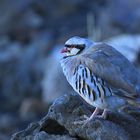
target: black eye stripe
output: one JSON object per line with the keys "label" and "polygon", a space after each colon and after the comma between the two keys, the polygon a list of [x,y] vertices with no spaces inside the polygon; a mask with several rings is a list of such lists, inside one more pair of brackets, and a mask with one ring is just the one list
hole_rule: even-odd
{"label": "black eye stripe", "polygon": [[85,48],[85,44],[80,44],[82,45],[65,45],[65,47],[70,48],[74,48],[81,49]]}

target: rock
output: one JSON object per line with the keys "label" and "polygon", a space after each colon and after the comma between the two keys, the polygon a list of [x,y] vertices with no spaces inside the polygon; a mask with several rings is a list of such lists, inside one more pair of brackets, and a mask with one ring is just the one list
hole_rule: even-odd
{"label": "rock", "polygon": [[30,125],[27,129],[13,135],[12,140],[17,140],[32,139],[43,140],[46,138],[52,140],[56,138],[57,137],[61,139],[68,137],[71,139],[76,139],[81,140],[79,139],[92,140],[131,140],[136,139],[134,140],[139,140],[140,136],[140,113],[139,109],[138,109],[131,107],[125,107],[120,110],[120,113],[115,113],[109,112],[109,117],[105,120],[97,118],[96,118],[85,125],[79,124],[75,124],[74,122],[79,120],[83,120],[84,119],[84,115],[90,116],[93,109],[79,98],[79,95],[65,95],[61,97],[57,99],[56,99],[50,108],[48,113],[40,122]]}
{"label": "rock", "polygon": [[[36,98],[41,97],[41,82],[43,75],[44,71],[45,61],[47,57],[48,52],[47,51],[50,46],[51,39],[51,35],[47,33],[49,32],[44,31],[32,34],[30,42],[30,44],[23,45],[23,44],[17,41],[14,42],[9,40],[5,38],[5,39],[1,40],[0,53],[0,81],[1,93],[0,97],[2,100],[0,104],[3,104],[3,106],[0,106],[0,108],[4,109],[14,108],[14,107],[19,105],[24,98],[33,96]],[[8,104],[3,103],[7,100]]]}
{"label": "rock", "polygon": [[9,140],[11,138],[9,137],[8,136],[1,133],[0,134],[0,139],[3,140]]}
{"label": "rock", "polygon": [[97,22],[98,26],[100,29],[102,33],[102,38],[105,39],[109,37],[121,34],[125,32],[126,33],[139,33],[140,31],[139,27],[140,21],[140,11],[139,7],[140,5],[140,1],[138,0],[130,1],[132,0],[122,0],[124,1],[119,0],[115,1],[110,0],[106,1],[105,5],[100,12],[98,9],[98,13]]}
{"label": "rock", "polygon": [[75,138],[73,138],[67,135],[62,135],[64,136],[58,135],[52,135],[45,133],[47,132],[42,131],[40,132],[36,135],[34,136],[34,140],[78,140]]}
{"label": "rock", "polygon": [[[73,138],[68,135],[64,134],[65,135],[58,135],[60,134],[55,135],[46,133],[45,131],[41,131],[39,130],[40,128],[38,123],[33,123],[24,131],[22,131],[17,134],[13,135],[12,139],[10,140],[57,140],[55,139],[60,140],[67,140],[65,139],[72,140],[78,140],[75,138]],[[29,135],[28,135],[31,131],[32,134],[32,132],[35,134]],[[32,131],[36,130],[35,131],[35,132]]]}
{"label": "rock", "polygon": [[16,0],[15,3],[11,3],[11,1],[9,0],[4,0],[6,1],[1,1],[0,4],[0,34],[4,34],[11,30],[14,26],[15,28],[16,23],[18,18],[16,17],[20,17],[20,14],[24,12],[23,11],[29,7],[29,5],[34,1],[30,0],[25,0],[24,2],[21,0]]}
{"label": "rock", "polygon": [[29,120],[33,120],[37,118],[39,117],[37,116],[41,116],[43,113],[44,112],[47,110],[48,110],[48,106],[41,101],[40,99],[32,98],[26,98],[28,99],[24,99],[20,107],[19,114],[23,121],[24,119],[24,121],[27,120],[25,121]]}
{"label": "rock", "polygon": [[20,130],[16,127],[19,125],[19,121],[20,121],[18,116],[17,116],[13,114],[8,112],[9,113],[0,113],[0,140],[9,140],[12,134],[16,132],[18,130]]}

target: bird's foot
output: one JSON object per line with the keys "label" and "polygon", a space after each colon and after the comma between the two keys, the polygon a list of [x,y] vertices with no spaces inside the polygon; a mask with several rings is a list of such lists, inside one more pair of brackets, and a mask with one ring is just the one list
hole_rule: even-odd
{"label": "bird's foot", "polygon": [[107,109],[104,109],[102,115],[97,115],[98,118],[106,119],[107,117]]}
{"label": "bird's foot", "polygon": [[89,117],[85,115],[84,116],[84,120],[79,121],[75,121],[74,124],[80,124],[84,126],[88,123],[93,119],[95,118],[99,118],[106,119],[107,115],[107,111],[105,108],[102,114],[100,115],[98,115],[98,114],[100,110],[99,108],[96,108],[91,116]]}
{"label": "bird's foot", "polygon": [[83,117],[84,120],[75,121],[74,124],[77,125],[75,124],[81,125],[85,125],[93,119],[94,118],[89,117],[85,115]]}

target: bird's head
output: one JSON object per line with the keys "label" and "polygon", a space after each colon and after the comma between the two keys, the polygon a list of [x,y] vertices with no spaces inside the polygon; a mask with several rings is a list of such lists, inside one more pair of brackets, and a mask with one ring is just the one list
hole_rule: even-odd
{"label": "bird's head", "polygon": [[80,53],[84,50],[89,47],[93,44],[93,42],[87,39],[79,37],[75,36],[77,37],[73,37],[68,40],[65,42],[65,46],[61,51],[62,54],[63,52],[64,56],[69,57],[67,56],[72,56],[76,55]]}

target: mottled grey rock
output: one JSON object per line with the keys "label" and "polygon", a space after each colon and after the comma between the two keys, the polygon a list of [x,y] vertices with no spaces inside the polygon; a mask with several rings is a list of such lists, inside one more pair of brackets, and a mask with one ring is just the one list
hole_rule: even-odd
{"label": "mottled grey rock", "polygon": [[10,138],[10,136],[5,135],[1,133],[0,134],[0,140],[9,140]]}
{"label": "mottled grey rock", "polygon": [[[0,103],[1,104],[0,108],[5,109],[19,105],[23,99],[30,96],[30,97],[34,96],[35,97],[41,97],[41,81],[43,77],[45,62],[47,55],[46,51],[50,46],[51,39],[51,35],[47,32],[45,31],[41,31],[43,32],[34,33],[32,36],[30,44],[23,45],[23,44],[17,41],[13,42],[12,42],[5,38],[5,39],[1,40],[0,53],[0,82],[1,92],[0,99],[2,99]],[[5,100],[8,101],[8,104],[5,104]]]}
{"label": "mottled grey rock", "polygon": [[138,0],[130,1],[132,0],[118,0],[116,1],[108,0],[105,2],[105,6],[101,9],[96,12],[98,13],[97,20],[97,26],[100,28],[101,32],[101,38],[105,39],[109,37],[110,37],[124,33],[139,33],[140,31],[139,27],[140,21],[140,11],[139,7],[140,5],[140,1]]}
{"label": "mottled grey rock", "polygon": [[90,110],[81,102],[80,103],[79,97],[75,96],[64,96],[66,97],[59,98],[50,108],[48,115],[48,117],[52,119],[52,120],[56,120],[60,125],[65,127],[72,136],[77,136],[83,138],[87,140],[101,139],[101,140],[105,139],[120,140],[128,139],[128,134],[124,131],[125,130],[118,125],[115,125],[115,124],[107,120],[105,121],[100,119],[96,119],[84,126],[80,125],[74,125],[74,121],[76,121],[80,119],[80,118],[83,119],[83,115],[85,114],[87,115],[91,114]]}
{"label": "mottled grey rock", "polygon": [[[61,135],[57,134],[50,134],[46,132],[41,130],[41,128],[38,123],[34,123],[30,124],[28,128],[25,130],[18,133],[14,135],[13,136],[11,139],[12,140],[57,140],[55,139],[60,140],[67,140],[65,139],[70,140],[78,140],[75,138],[71,137],[67,134],[62,135],[60,134]],[[55,129],[54,127],[53,129]]]}
{"label": "mottled grey rock", "polygon": [[23,11],[29,7],[29,5],[34,1],[32,0],[24,0],[26,1],[19,0],[15,0],[14,4],[13,2],[12,4],[10,0],[3,0],[5,1],[1,1],[0,4],[0,34],[4,34],[6,33],[14,27],[15,27],[15,25],[17,21],[18,18],[16,17],[20,17],[20,16],[23,12]]}
{"label": "mottled grey rock", "polygon": [[0,140],[9,140],[12,134],[16,132],[18,130],[20,130],[16,127],[18,126],[20,121],[18,116],[15,117],[13,114],[7,113],[0,113]]}
{"label": "mottled grey rock", "polygon": [[63,138],[67,137],[71,138],[90,140],[131,140],[136,139],[134,140],[139,140],[140,136],[140,113],[139,109],[134,108],[130,107],[125,107],[119,111],[121,112],[119,113],[113,113],[109,112],[108,118],[105,120],[97,118],[94,119],[85,125],[79,124],[75,124],[74,122],[79,120],[83,120],[84,119],[84,115],[90,116],[93,110],[94,109],[89,106],[85,104],[79,97],[78,95],[64,95],[56,100],[50,108],[48,114],[39,122],[30,126],[25,130],[14,135],[12,139],[13,140],[25,140],[23,139],[28,138],[27,140],[35,138],[35,139],[43,140],[46,138],[51,140],[57,138],[57,137],[63,140]]}
{"label": "mottled grey rock", "polygon": [[48,108],[47,104],[44,104],[42,101],[42,100],[34,98],[27,98],[29,99],[24,99],[21,104],[19,111],[19,115],[21,119],[25,121],[26,119],[26,121],[35,119],[39,116],[43,114],[43,112],[45,112]]}
{"label": "mottled grey rock", "polygon": [[33,140],[78,140],[75,138],[73,138],[67,135],[51,135],[43,131],[39,132],[39,133],[35,135]]}

